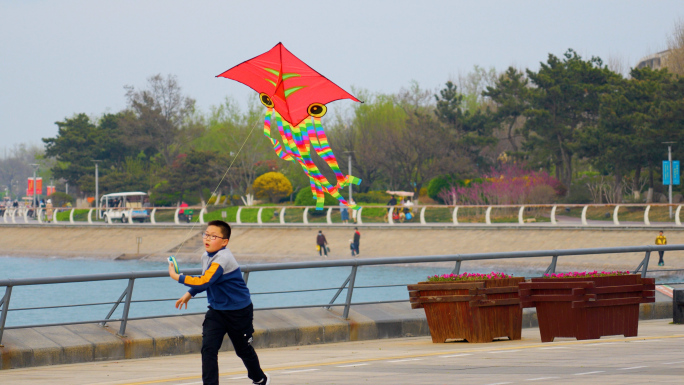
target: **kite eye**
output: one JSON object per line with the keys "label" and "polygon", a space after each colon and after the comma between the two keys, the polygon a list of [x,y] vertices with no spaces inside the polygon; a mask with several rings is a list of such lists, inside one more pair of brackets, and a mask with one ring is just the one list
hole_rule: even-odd
{"label": "kite eye", "polygon": [[327,107],[325,105],[318,103],[313,103],[308,107],[307,111],[310,116],[319,118],[325,115],[327,111]]}
{"label": "kite eye", "polygon": [[260,93],[260,95],[259,95],[261,103],[265,106],[269,108],[273,108],[274,106],[274,104],[272,100],[268,95],[264,93]]}

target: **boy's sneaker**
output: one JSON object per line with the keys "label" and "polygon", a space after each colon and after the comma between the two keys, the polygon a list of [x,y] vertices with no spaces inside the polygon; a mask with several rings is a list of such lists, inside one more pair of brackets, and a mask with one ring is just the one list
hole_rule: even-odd
{"label": "boy's sneaker", "polygon": [[660,262],[659,261],[658,266],[664,266],[664,262]]}
{"label": "boy's sneaker", "polygon": [[266,373],[264,373],[265,377],[265,378],[258,382],[253,382],[253,384],[258,385],[270,385],[270,376]]}

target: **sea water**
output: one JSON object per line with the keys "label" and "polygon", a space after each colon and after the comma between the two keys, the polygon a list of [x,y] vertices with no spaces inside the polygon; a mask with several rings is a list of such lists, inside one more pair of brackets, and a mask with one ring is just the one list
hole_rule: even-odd
{"label": "sea water", "polygon": [[[128,279],[120,280],[25,286],[14,286],[11,296],[6,326],[31,325],[99,320],[105,318],[128,285]],[[320,268],[253,272],[249,274],[248,283],[255,309],[263,308],[328,304],[351,272],[351,267]],[[168,263],[133,260],[123,261],[75,259],[14,257],[0,257],[0,279],[44,277],[142,271],[166,271]],[[406,285],[423,281],[430,275],[450,273],[451,269],[438,267],[381,265],[377,266],[360,266],[357,271],[352,302],[393,301],[397,300],[408,301]],[[128,317],[160,316],[205,311],[208,303],[203,293],[189,301],[188,309],[179,310],[174,307],[175,301],[189,289],[167,277],[157,278],[135,279],[132,301],[153,300],[155,302],[132,302]],[[507,268],[506,273],[521,276],[539,276],[543,271],[530,270],[512,271]],[[110,318],[120,318],[124,307],[122,302]],[[180,269],[199,268],[199,263],[182,263]],[[343,290],[334,303],[339,304],[346,300],[347,291]],[[490,272],[480,269],[467,269],[468,272],[483,273]],[[388,285],[381,288],[365,288],[365,286]],[[0,299],[4,294],[4,288],[0,288]],[[58,306],[79,305],[67,307]]]}

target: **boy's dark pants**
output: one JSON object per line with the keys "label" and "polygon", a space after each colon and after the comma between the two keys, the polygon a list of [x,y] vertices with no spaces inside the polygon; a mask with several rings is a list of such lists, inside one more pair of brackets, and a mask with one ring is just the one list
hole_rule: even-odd
{"label": "boy's dark pants", "polygon": [[663,256],[664,258],[664,251],[658,251],[659,255],[659,263],[664,263]]}
{"label": "boy's dark pants", "polygon": [[248,372],[248,377],[253,381],[262,380],[265,376],[260,366],[258,357],[251,344],[251,340],[253,332],[253,305],[251,304],[245,308],[237,310],[216,310],[210,307],[206,314],[203,324],[202,355],[202,378],[205,385],[219,384],[218,353],[226,333],[227,333],[233,345],[236,355],[241,358]]}

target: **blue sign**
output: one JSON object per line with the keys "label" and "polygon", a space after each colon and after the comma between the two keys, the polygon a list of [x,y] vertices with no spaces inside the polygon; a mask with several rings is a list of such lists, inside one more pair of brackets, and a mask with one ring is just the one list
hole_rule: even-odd
{"label": "blue sign", "polygon": [[673,185],[680,185],[680,162],[678,161],[673,161]]}
{"label": "blue sign", "polygon": [[[673,185],[680,185],[680,161],[672,161],[672,179]],[[663,180],[663,185],[670,185],[670,166],[669,161],[663,161],[663,174],[662,172]]]}

